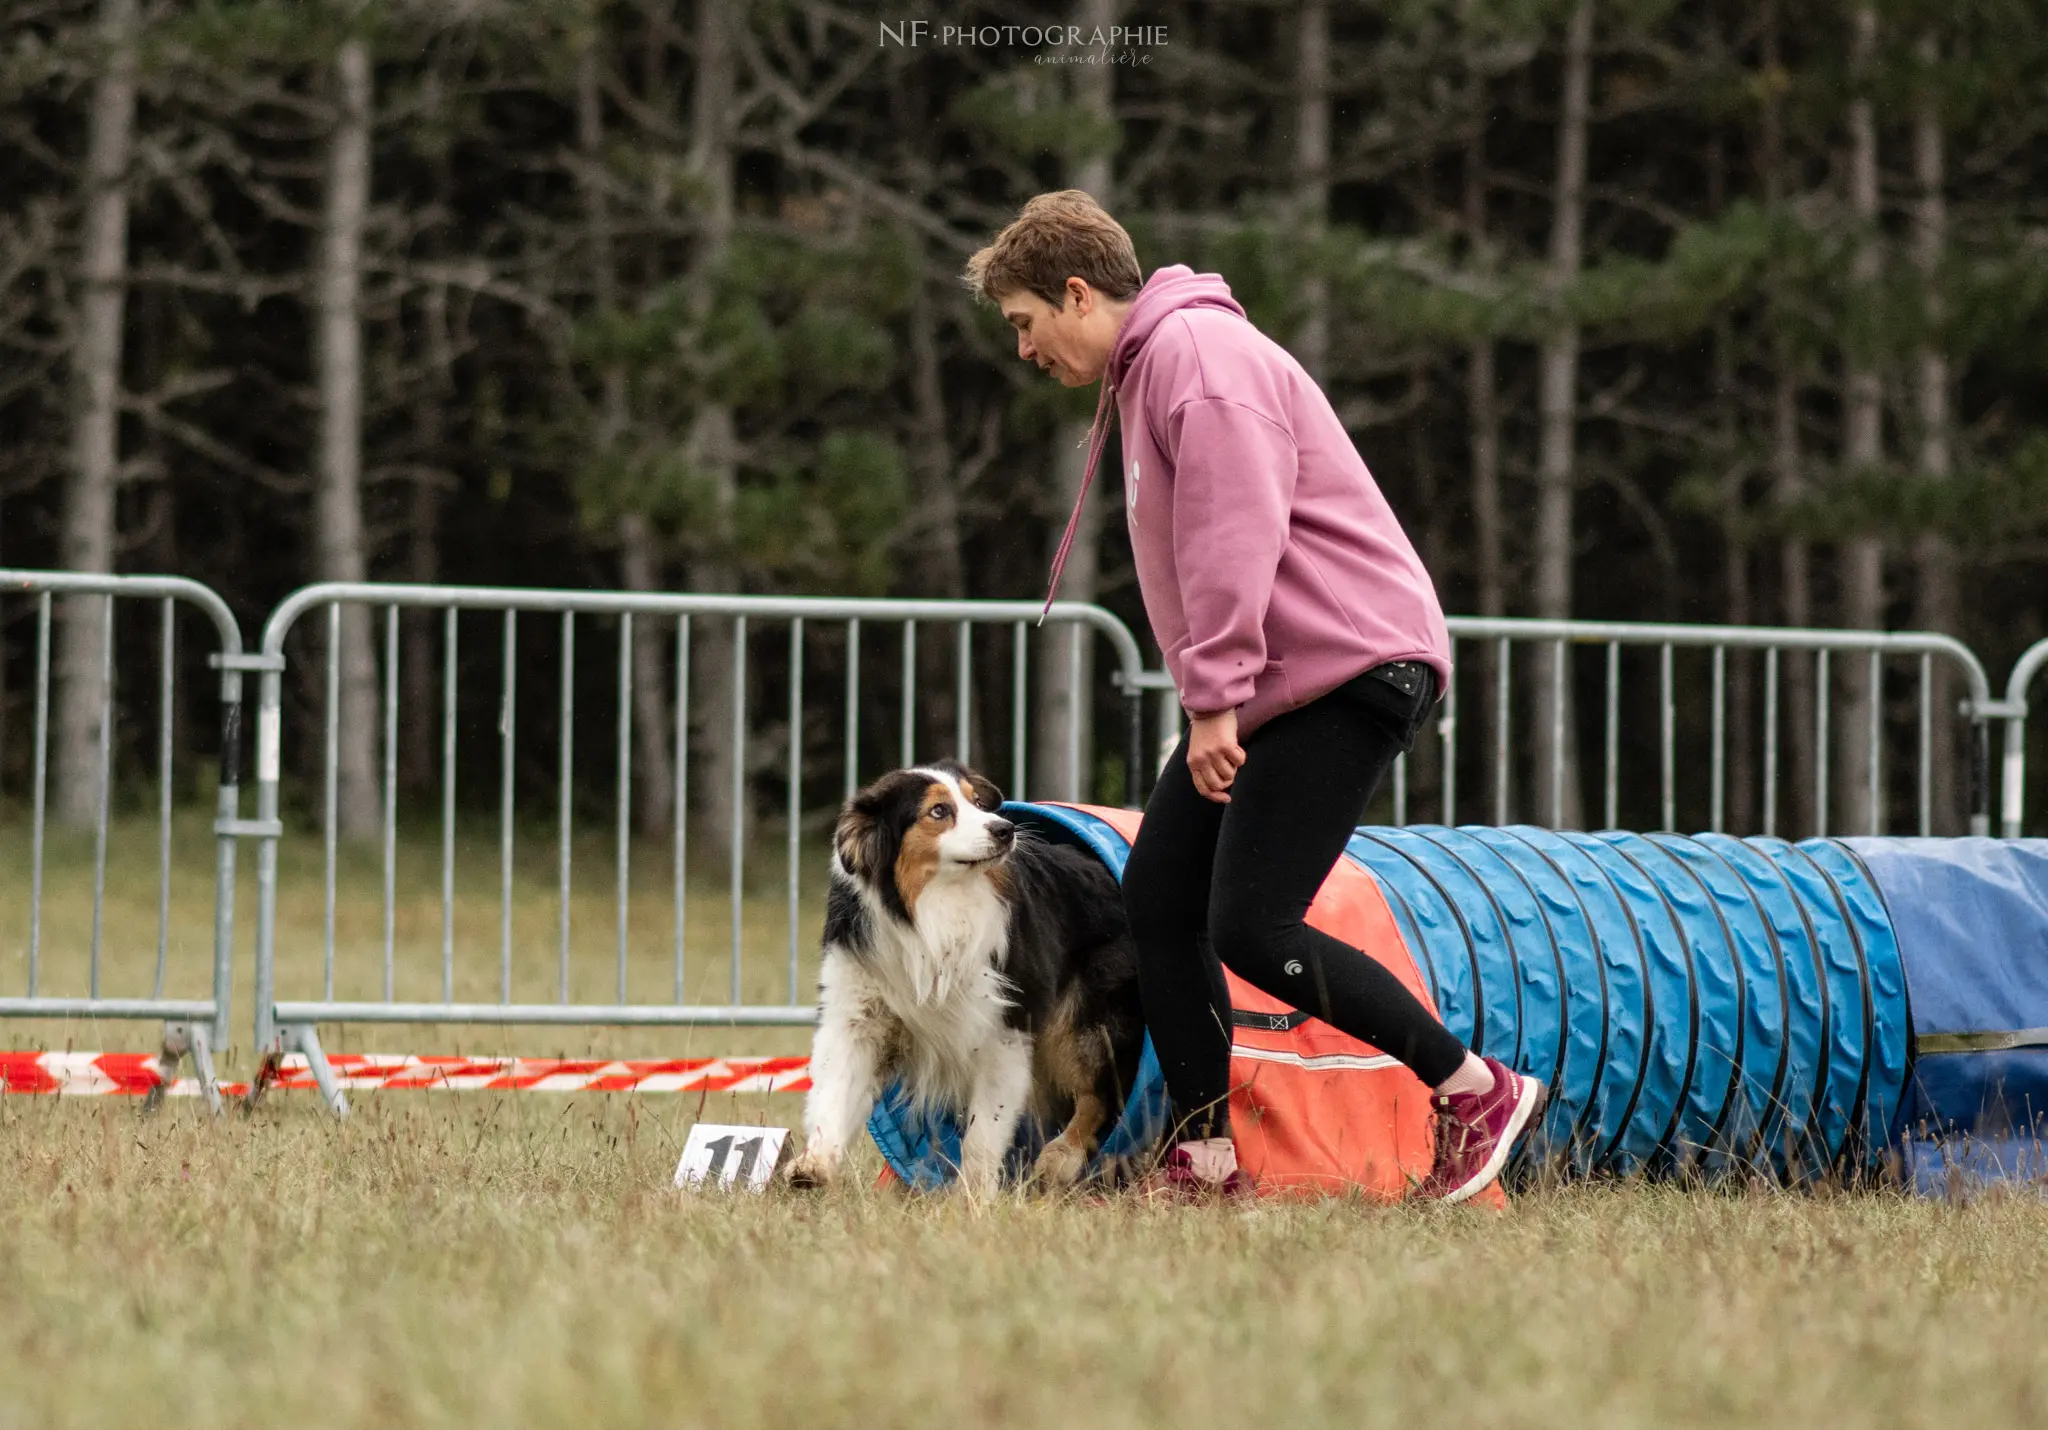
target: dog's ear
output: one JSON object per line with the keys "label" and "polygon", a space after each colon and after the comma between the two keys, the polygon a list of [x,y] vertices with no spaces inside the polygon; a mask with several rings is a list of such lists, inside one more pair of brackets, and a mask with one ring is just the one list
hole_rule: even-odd
{"label": "dog's ear", "polygon": [[994,812],[1003,802],[1003,794],[994,782],[977,773],[969,772],[966,781],[971,794],[976,803],[984,810]]}
{"label": "dog's ear", "polygon": [[887,829],[878,812],[862,793],[844,807],[835,831],[835,846],[840,862],[849,874],[858,879],[869,880],[887,859]]}
{"label": "dog's ear", "polygon": [[940,762],[934,767],[953,776],[961,782],[976,805],[986,811],[994,812],[1003,802],[1002,792],[994,782],[956,760],[948,759]]}

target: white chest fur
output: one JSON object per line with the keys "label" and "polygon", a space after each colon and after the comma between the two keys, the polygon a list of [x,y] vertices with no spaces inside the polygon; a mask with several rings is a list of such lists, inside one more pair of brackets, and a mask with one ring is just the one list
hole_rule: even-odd
{"label": "white chest fur", "polygon": [[1004,1037],[1003,1012],[1011,1000],[1001,968],[1008,941],[1009,909],[986,876],[970,873],[932,881],[917,901],[914,922],[908,926],[874,908],[871,947],[855,966],[868,994],[902,1027],[898,1043],[905,1083],[918,1099],[963,1107],[973,1085],[976,1066],[992,1043]]}

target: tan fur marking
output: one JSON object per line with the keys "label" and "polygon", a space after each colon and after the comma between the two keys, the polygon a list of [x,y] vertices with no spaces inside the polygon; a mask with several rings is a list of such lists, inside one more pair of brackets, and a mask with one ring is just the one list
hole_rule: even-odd
{"label": "tan fur marking", "polygon": [[945,785],[935,782],[929,785],[920,803],[918,817],[903,837],[895,867],[896,883],[906,909],[914,919],[917,900],[936,874],[940,862],[939,839],[954,826],[956,816],[940,819],[931,818],[931,809],[940,804],[951,804],[955,796]]}
{"label": "tan fur marking", "polygon": [[1110,1053],[1106,1038],[1090,1036],[1077,1027],[1078,995],[1070,994],[1056,1006],[1042,1033],[1035,1038],[1034,1049],[1040,1079],[1065,1096],[1077,1099],[1093,1091],[1102,1068]]}
{"label": "tan fur marking", "polygon": [[868,818],[849,807],[840,818],[836,830],[836,848],[842,864],[850,871],[860,872],[860,839],[867,829]]}
{"label": "tan fur marking", "polygon": [[1042,1149],[1034,1167],[1034,1175],[1043,1182],[1055,1187],[1072,1186],[1098,1148],[1097,1135],[1106,1118],[1107,1109],[1092,1090],[1079,1094],[1075,1099],[1073,1115],[1060,1135]]}

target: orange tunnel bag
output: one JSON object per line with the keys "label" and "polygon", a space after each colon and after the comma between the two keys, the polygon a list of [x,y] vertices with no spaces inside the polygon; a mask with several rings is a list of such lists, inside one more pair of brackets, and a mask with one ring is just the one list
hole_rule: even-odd
{"label": "orange tunnel bag", "polygon": [[[1345,1195],[1384,1201],[1402,1200],[1431,1170],[1433,1130],[1429,1091],[1410,1070],[1383,1052],[1312,1017],[1289,1029],[1276,1017],[1274,1027],[1235,1027],[1229,1116],[1240,1163],[1266,1196]],[[1309,907],[1306,922],[1384,965],[1434,1014],[1437,1008],[1375,879],[1354,863],[1340,858]],[[1232,1008],[1239,1013],[1284,1015],[1295,1011],[1225,970]],[[1133,810],[1061,805],[1106,824],[1127,844],[1136,839],[1142,817]],[[1480,1205],[1504,1206],[1504,1195],[1497,1181],[1475,1200]]]}

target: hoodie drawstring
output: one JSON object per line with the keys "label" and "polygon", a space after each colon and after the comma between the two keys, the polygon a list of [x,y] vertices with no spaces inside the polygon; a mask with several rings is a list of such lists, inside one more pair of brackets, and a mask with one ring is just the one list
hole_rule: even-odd
{"label": "hoodie drawstring", "polygon": [[1042,626],[1054,601],[1064,569],[1070,553],[1093,476],[1106,445],[1115,414],[1111,401],[1115,387],[1106,373],[1101,385],[1097,409],[1089,431],[1087,456],[1073,509],[1061,541],[1054,556],[1044,608],[1037,624]]}

